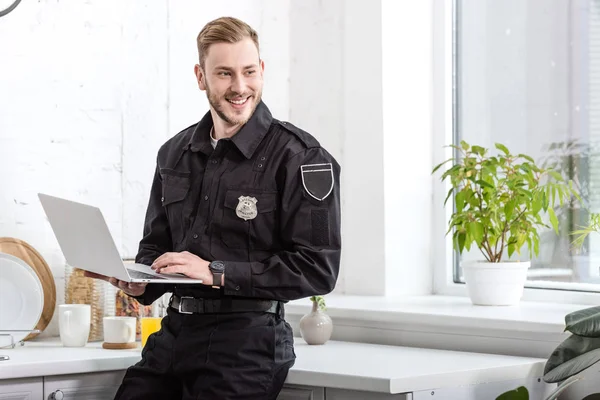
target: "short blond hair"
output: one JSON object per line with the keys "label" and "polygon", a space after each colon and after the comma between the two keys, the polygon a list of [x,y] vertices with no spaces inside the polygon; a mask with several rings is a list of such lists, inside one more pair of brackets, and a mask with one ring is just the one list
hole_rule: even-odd
{"label": "short blond hair", "polygon": [[197,44],[199,56],[199,65],[203,68],[209,48],[212,44],[221,43],[236,43],[246,38],[251,38],[259,51],[259,45],[258,34],[254,29],[244,22],[234,17],[221,17],[206,24],[200,32],[197,38]]}

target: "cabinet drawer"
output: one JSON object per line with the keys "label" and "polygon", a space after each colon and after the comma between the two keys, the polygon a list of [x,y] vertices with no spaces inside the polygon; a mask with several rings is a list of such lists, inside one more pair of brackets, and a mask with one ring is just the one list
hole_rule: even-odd
{"label": "cabinet drawer", "polygon": [[40,376],[39,378],[28,378],[18,379],[0,380],[0,400],[41,400],[43,397],[43,380]]}
{"label": "cabinet drawer", "polygon": [[124,370],[122,371],[113,371],[93,373],[53,376],[44,378],[44,400],[53,400],[61,395],[64,400],[113,400],[125,374]]}

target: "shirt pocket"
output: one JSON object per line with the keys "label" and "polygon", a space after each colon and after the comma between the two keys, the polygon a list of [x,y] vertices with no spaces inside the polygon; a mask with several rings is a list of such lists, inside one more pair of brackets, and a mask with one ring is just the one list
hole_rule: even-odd
{"label": "shirt pocket", "polygon": [[276,212],[277,206],[278,193],[274,191],[264,191],[237,189],[231,189],[226,192],[221,230],[221,239],[228,248],[239,248],[255,250],[268,250],[273,248],[278,229]]}
{"label": "shirt pocket", "polygon": [[190,188],[190,173],[177,171],[168,169],[161,169],[162,181],[162,195],[161,202],[165,210],[169,223],[169,227],[171,232],[173,245],[174,246],[181,242],[183,238],[185,230],[185,217],[183,214],[183,205]]}

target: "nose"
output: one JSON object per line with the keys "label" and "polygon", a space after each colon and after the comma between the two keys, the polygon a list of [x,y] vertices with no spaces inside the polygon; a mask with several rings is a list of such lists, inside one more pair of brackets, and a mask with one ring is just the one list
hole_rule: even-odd
{"label": "nose", "polygon": [[231,91],[237,94],[242,94],[245,92],[246,86],[243,76],[236,75],[231,84]]}

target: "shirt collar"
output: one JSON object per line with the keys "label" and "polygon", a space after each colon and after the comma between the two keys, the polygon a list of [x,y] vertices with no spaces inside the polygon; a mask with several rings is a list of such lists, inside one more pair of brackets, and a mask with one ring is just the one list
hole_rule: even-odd
{"label": "shirt collar", "polygon": [[[230,139],[243,155],[249,160],[268,131],[272,122],[273,118],[267,106],[262,100],[258,105],[248,122]],[[210,140],[210,130],[213,125],[211,113],[208,111],[197,125],[186,147],[191,149],[194,152],[200,151],[208,155],[211,153],[213,149]]]}

